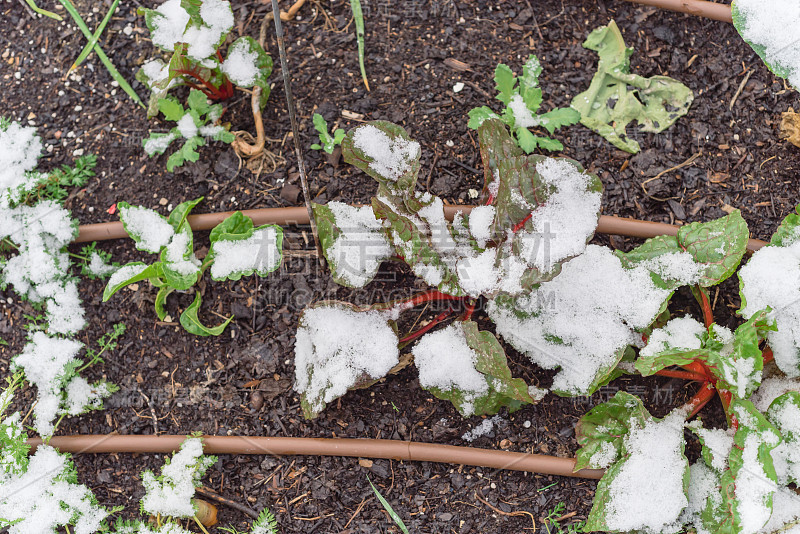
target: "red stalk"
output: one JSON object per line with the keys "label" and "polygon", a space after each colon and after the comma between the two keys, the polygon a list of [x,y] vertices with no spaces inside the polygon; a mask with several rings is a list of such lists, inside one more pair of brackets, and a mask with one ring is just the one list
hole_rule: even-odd
{"label": "red stalk", "polygon": [[439,315],[429,323],[415,332],[409,334],[403,338],[399,340],[401,344],[412,340],[417,338],[421,336],[440,323],[448,316],[452,313],[449,309]]}
{"label": "red stalk", "polygon": [[701,306],[703,313],[704,320],[706,328],[709,328],[714,322],[713,312],[708,297],[702,287],[698,287],[698,292],[701,298]]}
{"label": "red stalk", "polygon": [[518,223],[512,228],[512,232],[515,233],[524,227],[528,220],[532,218],[533,213],[530,213],[522,220]]}
{"label": "red stalk", "polygon": [[710,380],[706,375],[700,373],[677,370],[662,369],[656,372],[656,375],[682,379],[694,381],[707,382]]}
{"label": "red stalk", "polygon": [[432,289],[416,295],[410,299],[399,303],[395,306],[400,307],[400,311],[404,311],[415,307],[426,302],[455,300],[462,301],[469,297],[461,297],[445,294],[437,290]]}
{"label": "red stalk", "polygon": [[698,391],[690,401],[685,406],[692,411],[686,419],[689,419],[696,415],[714,396],[715,389],[710,382],[706,382]]}
{"label": "red stalk", "polygon": [[764,351],[762,353],[763,360],[764,364],[768,363],[773,360],[774,360],[774,356],[772,351],[770,347],[765,347]]}
{"label": "red stalk", "polygon": [[464,321],[469,321],[474,313],[475,308],[477,304],[477,299],[470,299],[462,319]]}
{"label": "red stalk", "polygon": [[181,69],[174,71],[180,74],[186,76],[190,76],[201,82],[214,96],[208,95],[212,98],[219,99],[224,99],[225,95],[220,89],[216,87],[208,81],[204,79],[197,73],[193,71]]}

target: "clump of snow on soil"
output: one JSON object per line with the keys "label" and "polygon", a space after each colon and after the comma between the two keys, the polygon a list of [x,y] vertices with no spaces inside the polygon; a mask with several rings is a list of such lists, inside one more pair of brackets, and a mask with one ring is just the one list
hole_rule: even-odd
{"label": "clump of snow on soil", "polygon": [[660,421],[651,421],[640,427],[633,427],[624,439],[623,447],[628,456],[609,488],[609,500],[606,506],[606,521],[610,530],[619,531],[646,530],[660,533],[664,527],[673,523],[688,503],[683,486],[683,475],[689,464],[683,454],[685,413],[677,409]]}
{"label": "clump of snow on soil", "polygon": [[626,270],[610,250],[596,245],[588,245],[584,254],[565,263],[561,273],[552,280],[541,284],[525,302],[518,302],[530,316],[524,319],[519,318],[514,312],[493,302],[489,304],[488,313],[497,326],[497,332],[518,350],[528,355],[534,363],[549,369],[560,367],[561,371],[555,376],[552,389],[577,394],[585,394],[600,371],[612,368],[618,360],[618,353],[628,345],[640,343],[641,335],[635,330],[647,327],[656,317],[670,292],[655,286],[648,270],[641,266]]}
{"label": "clump of snow on soil", "polygon": [[385,316],[377,311],[358,312],[344,307],[334,305],[305,309],[296,334],[295,349],[295,390],[305,396],[316,411],[323,409],[326,403],[345,394],[363,375],[376,379],[383,377],[398,363],[399,354],[397,335],[389,325]]}
{"label": "clump of snow on soil", "polygon": [[8,125],[5,130],[0,130],[0,183],[1,199],[6,202],[15,199],[22,190],[27,190],[35,186],[40,181],[41,176],[38,172],[34,172],[37,162],[42,150],[42,143],[34,128],[24,127],[16,122]]}
{"label": "clump of snow on soil", "polygon": [[466,416],[474,413],[473,401],[488,392],[488,385],[485,377],[475,367],[478,355],[468,344],[463,330],[459,324],[452,324],[447,327],[425,335],[418,341],[413,350],[415,364],[418,369],[420,385],[424,388],[437,388],[443,391],[460,390],[465,396],[461,407]]}
{"label": "clump of snow on soil", "polygon": [[169,243],[174,234],[174,230],[167,220],[156,212],[150,209],[139,206],[120,206],[120,217],[128,233],[136,242],[136,247],[140,250],[152,253],[159,253],[161,249]]}
{"label": "clump of snow on soil", "polygon": [[67,455],[62,455],[48,445],[40,445],[35,454],[31,457],[26,470],[19,474],[0,470],[0,485],[2,489],[0,496],[0,517],[12,525],[7,527],[8,534],[46,534],[57,531],[58,526],[74,524],[74,534],[92,534],[98,531],[109,513],[101,507],[93,503],[93,495],[86,486],[70,482],[72,468]]}
{"label": "clump of snow on soil", "polygon": [[501,417],[498,415],[493,416],[493,417],[482,420],[481,423],[474,427],[472,430],[468,431],[461,436],[465,441],[472,442],[476,439],[486,435],[492,431],[496,425],[502,421]]}
{"label": "clump of snow on soil", "polygon": [[176,517],[192,517],[195,513],[194,506],[191,500],[194,494],[196,485],[210,464],[217,460],[213,457],[203,456],[202,440],[198,438],[188,438],[182,443],[180,451],[174,454],[169,462],[162,467],[160,477],[156,477],[151,471],[142,472],[142,480],[146,493],[141,502],[142,509],[149,514]]}
{"label": "clump of snow on soil", "polygon": [[222,66],[222,70],[230,79],[234,83],[241,86],[248,87],[252,86],[255,82],[260,72],[257,65],[258,53],[256,50],[250,50],[250,42],[243,40],[234,44],[229,51],[226,59]]}
{"label": "clump of snow on soil", "polygon": [[341,233],[327,250],[328,257],[336,268],[336,273],[352,287],[363,287],[376,273],[381,263],[391,255],[392,250],[383,232],[381,222],[376,219],[370,206],[355,207],[339,202],[330,202],[326,205],[331,211]]}
{"label": "clump of snow on soil", "polygon": [[655,329],[650,336],[645,347],[641,349],[640,356],[652,356],[670,349],[680,349],[688,351],[701,348],[701,336],[706,332],[706,328],[700,322],[689,316],[671,319],[664,327]]}
{"label": "clump of snow on soil", "polygon": [[395,181],[410,169],[412,162],[419,157],[420,151],[419,143],[398,137],[394,139],[375,126],[368,124],[357,129],[353,137],[353,141],[356,148],[364,153],[368,157],[373,160],[369,165],[372,170],[389,180]]}
{"label": "clump of snow on soil", "polygon": [[90,260],[87,266],[90,273],[96,276],[105,276],[111,274],[117,270],[117,267],[106,263],[99,253],[95,251],[90,257]]}
{"label": "clump of snow on soil", "polygon": [[800,46],[797,42],[796,28],[800,25],[800,5],[794,0],[736,0],[736,5],[739,11],[746,19],[742,33],[742,37],[752,44],[764,47],[767,61],[789,71],[788,81],[796,87],[800,87]]}
{"label": "clump of snow on soil", "polygon": [[263,276],[277,268],[281,264],[282,252],[278,247],[278,232],[275,227],[267,226],[267,227],[255,230],[252,236],[244,240],[219,240],[213,244],[214,261],[210,270],[213,279],[219,280],[235,274],[253,270]]}
{"label": "clump of snow on soil", "polygon": [[767,331],[767,339],[773,352],[776,364],[788,377],[800,377],[800,240],[786,247],[766,246],[754,253],[749,262],[739,270],[742,300],[746,304],[740,312],[747,319],[767,307],[771,308],[768,318],[776,321],[777,331]]}

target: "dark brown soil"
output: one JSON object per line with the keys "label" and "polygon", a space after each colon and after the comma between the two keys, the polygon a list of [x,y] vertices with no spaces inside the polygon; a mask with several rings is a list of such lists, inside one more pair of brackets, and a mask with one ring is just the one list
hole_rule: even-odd
{"label": "dark brown soil", "polygon": [[[424,146],[420,185],[454,203],[472,203],[468,190],[483,187],[475,134],[466,127],[468,109],[494,104],[493,69],[501,61],[518,70],[529,53],[537,53],[543,64],[544,110],[563,105],[589,85],[597,55],[580,46],[590,31],[614,18],[634,51],[631,69],[641,75],[669,74],[693,88],[696,98],[690,112],[662,135],[637,135],[643,150],[633,158],[578,124],[558,132],[565,152],[601,177],[605,187],[603,213],[679,224],[718,218],[732,207],[741,209],[754,237],[767,239],[798,199],[798,150],[777,138],[779,114],[797,102],[795,93],[773,76],[728,24],[608,0],[512,1],[365,0],[367,68],[372,92],[366,93],[360,77],[348,2],[309,2],[285,29],[303,147],[316,141],[310,118],[315,109],[333,126],[354,127],[358,122],[342,118],[343,111],[400,123]],[[172,322],[158,322],[151,306],[156,292],[144,282],[101,305],[102,281],[80,284],[90,324],[78,337],[89,344],[119,320],[129,326],[118,350],[88,373],[117,383],[121,389],[101,412],[65,421],[57,433],[185,434],[190,433],[326,437],[380,437],[465,445],[460,436],[480,422],[480,418],[462,419],[451,406],[420,389],[412,369],[343,398],[314,421],[303,420],[293,389],[293,337],[300,311],[308,302],[331,297],[372,302],[421,287],[406,270],[388,266],[379,280],[358,293],[338,287],[309,258],[290,255],[281,269],[268,278],[205,285],[203,319],[213,325],[232,312],[237,318],[220,338],[194,338]],[[279,169],[256,176],[242,168],[230,148],[216,143],[201,149],[201,160],[173,174],[165,171],[166,156],[150,159],[141,150],[141,138],[166,124],[151,120],[118,88],[93,54],[79,71],[80,81],[62,79],[86,41],[72,24],[32,17],[23,1],[0,4],[0,73],[5,91],[0,115],[36,126],[48,148],[40,167],[47,170],[72,160],[77,151],[99,154],[98,175],[67,203],[82,224],[116,219],[106,211],[120,200],[161,210],[185,200],[205,196],[197,212],[296,205],[290,188],[299,185],[279,67],[265,117],[269,148],[287,160]],[[595,484],[591,481],[426,463],[366,462],[344,458],[222,456],[203,483],[256,511],[267,505],[277,515],[282,533],[397,531],[366,483],[369,475],[413,532],[450,533],[519,532],[533,530],[530,516],[508,514],[525,510],[535,517],[537,532],[545,532],[541,518],[558,503],[565,502],[566,524],[586,519]],[[659,417],[692,394],[692,386],[668,379],[640,380],[622,378],[589,399],[546,398],[542,403],[503,416],[500,425],[472,446],[568,456],[575,454],[574,424],[587,407],[622,389],[640,395]],[[136,514],[142,491],[138,472],[161,465],[162,455],[77,455],[78,475],[106,506],[123,505],[125,516]],[[127,80],[154,51],[134,2],[122,4],[99,42]],[[314,201],[367,202],[375,189],[374,181],[348,165],[331,166],[322,153],[305,150]],[[3,292],[1,369],[24,344],[23,315],[31,310],[9,290]],[[268,6],[260,2],[234,3],[239,33],[255,35]],[[720,322],[734,325],[738,297],[734,280],[712,295]],[[228,104],[227,117],[234,129],[253,130],[248,95],[240,92]],[[547,386],[549,376],[509,349],[514,374]],[[124,239],[99,245],[121,262],[146,258]],[[108,3],[75,2],[91,28],[104,16]],[[289,250],[313,248],[302,228],[287,228]],[[220,523],[246,527],[247,516],[222,505]],[[670,309],[699,314],[689,294],[680,293]],[[191,301],[191,295],[172,296],[167,306],[173,318]],[[702,155],[691,165],[640,185],[698,152]],[[634,241],[602,237],[597,241],[625,249]],[[448,58],[465,63],[468,70],[455,70]],[[719,419],[720,407],[711,404],[709,417]],[[277,63],[276,43],[270,37],[269,48]],[[459,80],[467,85],[457,94],[452,87]],[[491,509],[475,496],[481,496],[503,513]],[[55,9],[55,1],[41,1],[42,7]],[[22,406],[35,396],[27,390]]]}

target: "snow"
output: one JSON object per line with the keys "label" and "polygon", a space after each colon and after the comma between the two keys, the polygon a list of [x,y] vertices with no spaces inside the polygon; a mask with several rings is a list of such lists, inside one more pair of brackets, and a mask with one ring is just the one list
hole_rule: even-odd
{"label": "snow", "polygon": [[149,267],[145,264],[134,264],[132,265],[126,265],[119,268],[109,279],[107,286],[112,288],[141,273],[143,271]]}
{"label": "snow", "polygon": [[636,330],[649,326],[659,313],[662,304],[671,292],[654,286],[648,269],[641,266],[630,269],[623,268],[618,258],[607,248],[589,244],[583,254],[565,263],[560,274],[531,293],[527,301],[520,299],[519,304],[529,317],[521,319],[512,311],[491,302],[488,308],[489,317],[495,322],[498,334],[535,363],[547,369],[560,367],[561,371],[555,376],[552,389],[579,395],[586,394],[598,372],[616,365],[619,352],[627,346],[640,342],[641,336]]}
{"label": "snow", "polygon": [[458,407],[466,416],[474,413],[473,401],[489,392],[487,380],[475,367],[479,355],[468,344],[463,330],[460,324],[452,324],[447,327],[425,335],[418,341],[413,349],[414,360],[419,373],[419,383],[424,388],[437,388],[443,391],[459,390],[463,395],[463,401]]}
{"label": "snow", "polygon": [[199,272],[200,263],[197,259],[192,251],[188,253],[188,258],[185,258],[187,251],[191,246],[192,238],[191,230],[187,230],[174,235],[165,249],[165,258],[169,268],[184,276],[195,274]]}
{"label": "snow", "polygon": [[330,202],[326,205],[331,211],[335,219],[335,225],[342,232],[327,250],[327,256],[335,267],[337,275],[343,279],[352,287],[363,287],[373,278],[381,263],[391,255],[392,250],[383,232],[381,222],[376,219],[371,207],[354,207],[338,202]]}
{"label": "snow", "polygon": [[488,434],[493,430],[495,425],[499,424],[502,420],[498,414],[492,417],[482,420],[481,423],[474,427],[472,430],[468,431],[461,436],[465,441],[472,442],[476,439]]}
{"label": "snow", "polygon": [[642,265],[658,275],[662,280],[669,281],[677,281],[684,285],[693,285],[699,282],[702,276],[702,265],[695,262],[692,255],[687,252],[674,252],[667,254],[663,254],[653,258],[643,261]]}
{"label": "snow", "polygon": [[101,507],[92,503],[92,492],[85,486],[69,482],[71,467],[68,456],[60,454],[50,446],[40,445],[35,453],[30,459],[27,470],[22,474],[0,473],[0,517],[11,524],[6,531],[10,534],[50,534],[57,531],[57,527],[74,523],[73,534],[92,534],[98,531],[103,521],[109,514]]}
{"label": "snow", "polygon": [[542,119],[534,115],[528,108],[521,95],[517,93],[512,96],[508,104],[508,108],[512,111],[514,118],[514,127],[529,128],[537,127],[542,123]]}
{"label": "snow", "polygon": [[734,443],[734,431],[731,429],[726,430],[720,429],[709,429],[698,427],[694,430],[703,441],[704,445],[709,449],[711,456],[711,467],[721,473],[727,468],[727,460]]}
{"label": "snow", "polygon": [[83,378],[78,376],[73,378],[68,384],[66,389],[67,401],[65,407],[68,414],[74,416],[82,414],[88,409],[97,409],[101,407],[103,399],[109,396],[111,392],[105,383],[101,383],[93,385]]}
{"label": "snow", "polygon": [[800,25],[800,4],[795,0],[737,0],[736,5],[739,11],[746,19],[741,32],[743,38],[755,45],[764,47],[767,61],[789,71],[788,80],[794,87],[800,87],[800,47],[797,42],[796,28]]}
{"label": "snow", "polygon": [[195,123],[194,119],[190,113],[185,113],[177,122],[177,127],[180,133],[184,138],[188,139],[194,137],[198,135],[198,128]]}
{"label": "snow", "polygon": [[77,355],[84,345],[78,341],[62,338],[49,336],[40,330],[33,334],[21,353],[12,359],[12,366],[23,370],[28,381],[37,387],[39,399],[34,409],[35,419],[35,426],[40,435],[45,436],[51,435],[53,431],[53,420],[58,416],[64,377],[67,367],[76,360]]}
{"label": "snow", "polygon": [[773,459],[779,483],[783,484],[796,483],[800,482],[800,399],[800,394],[784,397],[779,401],[773,403],[767,414],[768,419],[780,430],[784,441],[775,448],[772,452]]}
{"label": "snow", "polygon": [[35,187],[42,177],[38,172],[34,172],[38,158],[42,150],[42,143],[36,132],[35,128],[25,127],[15,122],[9,125],[4,131],[0,129],[0,201],[7,202],[18,197],[18,190],[27,190]]}
{"label": "snow", "polygon": [[374,172],[391,181],[396,181],[404,174],[410,170],[412,163],[420,156],[420,147],[419,143],[399,137],[393,139],[374,125],[368,124],[357,129],[353,137],[354,146],[372,160],[369,165]]}
{"label": "snow", "polygon": [[608,467],[618,459],[618,452],[613,443],[609,441],[605,441],[600,444],[600,448],[591,456],[591,467],[602,469]]}
{"label": "snow", "polygon": [[96,276],[105,276],[114,273],[118,268],[114,266],[106,263],[98,252],[93,252],[90,257],[90,260],[87,266],[89,272]]}
{"label": "snow", "polygon": [[683,454],[683,425],[686,413],[680,410],[676,410],[660,421],[647,422],[643,427],[634,426],[624,438],[623,447],[629,456],[610,485],[606,519],[609,530],[622,531],[642,530],[661,532],[664,527],[675,521],[688,502],[683,486],[683,476],[688,463]]}
{"label": "snow", "polygon": [[742,300],[746,304],[740,312],[747,320],[758,312],[768,307],[772,308],[767,318],[776,321],[777,331],[767,332],[767,340],[773,352],[776,364],[788,377],[800,377],[800,240],[787,247],[766,246],[754,253],[749,262],[739,270]]}
{"label": "snow", "polygon": [[710,500],[714,508],[722,504],[722,498],[719,489],[719,476],[701,460],[690,466],[690,480],[688,494],[688,506],[683,512],[681,518],[684,522],[691,522],[697,531],[697,534],[717,534],[711,532],[704,528],[701,518],[701,514],[706,506],[707,502]]}
{"label": "snow", "polygon": [[156,212],[150,209],[139,206],[120,206],[120,217],[128,234],[136,241],[136,247],[141,250],[153,253],[159,253],[161,249],[169,243],[174,234],[174,230],[167,220]]}
{"label": "snow", "polygon": [[244,240],[218,240],[213,245],[214,261],[210,269],[212,277],[216,280],[223,279],[235,274],[253,270],[263,277],[281,264],[282,252],[278,247],[278,232],[273,225],[258,229],[254,230],[252,236]]}
{"label": "snow", "polygon": [[142,70],[148,81],[151,87],[160,82],[168,78],[169,74],[169,66],[159,59],[154,59],[147,62],[142,65]]}
{"label": "snow", "polygon": [[330,305],[305,309],[296,333],[295,348],[295,390],[306,397],[314,410],[322,410],[326,403],[342,395],[364,375],[377,379],[382,377],[399,362],[398,337],[389,325],[385,316],[377,311],[358,312],[342,306]]}
{"label": "snow", "polygon": [[161,16],[154,16],[152,21],[153,27],[151,34],[151,39],[153,44],[165,50],[172,51],[176,43],[183,42],[183,35],[190,18],[189,14],[181,5],[181,0],[167,0],[155,11]]}
{"label": "snow", "polygon": [[258,51],[250,49],[250,43],[245,40],[236,42],[229,50],[227,58],[222,64],[221,69],[230,79],[234,83],[240,86],[249,87],[253,85],[256,81],[260,71],[257,65],[258,55]]}
{"label": "snow", "polygon": [[785,393],[791,391],[800,392],[800,381],[781,377],[771,377],[763,380],[758,390],[752,395],[751,400],[756,408],[762,412],[766,412],[774,400]]}
{"label": "snow", "polygon": [[646,346],[640,350],[640,356],[647,357],[654,356],[669,349],[680,349],[688,351],[701,348],[701,336],[706,332],[706,328],[700,322],[689,316],[671,319],[664,327],[655,329],[650,336]]}
{"label": "snow", "polygon": [[168,147],[170,143],[178,137],[176,133],[172,132],[167,134],[158,136],[154,135],[145,140],[143,147],[144,151],[150,156],[163,153]]}
{"label": "snow", "polygon": [[161,481],[150,471],[142,472],[142,480],[146,493],[141,502],[142,509],[149,514],[176,517],[192,517],[195,513],[194,506],[191,500],[194,495],[196,485],[210,463],[214,462],[216,458],[203,456],[203,447],[201,438],[187,438],[182,444],[180,450],[161,468]]}
{"label": "snow", "polygon": [[479,247],[484,248],[486,244],[491,238],[491,226],[495,217],[495,210],[494,206],[477,206],[470,211],[469,220],[469,226],[470,232],[477,242]]}
{"label": "snow", "polygon": [[602,196],[601,192],[588,190],[591,183],[591,177],[566,160],[552,158],[548,158],[536,165],[536,170],[544,184],[554,189],[545,203],[534,210],[530,221],[533,231],[518,232],[523,242],[523,257],[531,265],[543,272],[549,272],[556,263],[583,252],[597,225]]}

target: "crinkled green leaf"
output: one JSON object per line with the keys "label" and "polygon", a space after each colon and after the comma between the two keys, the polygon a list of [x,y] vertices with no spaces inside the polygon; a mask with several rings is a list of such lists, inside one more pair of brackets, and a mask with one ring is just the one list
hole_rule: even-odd
{"label": "crinkled green leaf", "polygon": [[[187,102],[191,110],[195,111],[198,114],[205,114],[209,111],[211,106],[208,102],[208,98],[202,91],[192,90],[187,98]],[[173,119],[166,117],[170,120],[177,120],[181,117],[177,119]]]}
{"label": "crinkled green leaf", "polygon": [[599,58],[597,70],[588,90],[574,97],[571,106],[581,114],[581,123],[598,133],[620,149],[633,153],[639,152],[639,144],[626,136],[626,126],[635,119],[643,131],[658,133],[669,127],[680,117],[686,114],[693,100],[693,93],[687,86],[667,76],[655,76],[647,78],[630,73],[629,58],[634,50],[627,47],[615,22],[611,21],[608,25],[595,29],[582,45],[586,48],[598,52]]}
{"label": "crinkled green leaf", "polygon": [[[748,45],[755,51],[765,64],[775,75],[788,80],[792,73],[791,69],[781,64],[769,60],[769,56],[765,47],[747,40],[743,36],[748,24],[747,18],[739,9],[736,1],[731,2],[731,13],[733,24],[737,31],[743,38]],[[787,43],[787,46],[796,46],[796,43]],[[788,21],[782,21],[778,23],[785,23]]]}
{"label": "crinkled green leaf", "polygon": [[418,274],[430,270],[437,270],[441,275],[441,282],[437,285],[437,289],[444,293],[460,297],[463,293],[459,285],[457,275],[448,268],[430,242],[429,236],[423,233],[412,218],[413,214],[407,212],[401,213],[397,204],[393,205],[375,196],[372,200],[372,206],[376,217],[387,222],[387,231],[390,241],[404,261]]}
{"label": "crinkled green leaf", "polygon": [[246,216],[241,212],[237,211],[225,219],[213,228],[210,233],[210,241],[212,245],[219,240],[242,240],[250,238],[253,233],[254,225],[252,219]]}
{"label": "crinkled green leaf", "polygon": [[181,166],[186,162],[196,162],[199,158],[199,154],[196,149],[206,144],[205,141],[202,137],[196,136],[186,140],[181,148],[169,156],[166,167],[168,171],[171,172],[177,167]]}
{"label": "crinkled green leaf", "polygon": [[193,208],[202,201],[204,197],[200,197],[193,200],[183,202],[179,204],[172,210],[167,219],[169,223],[177,233]]}
{"label": "crinkled green leaf", "polygon": [[687,365],[699,357],[702,353],[702,349],[690,350],[677,349],[669,349],[650,356],[640,356],[635,363],[636,370],[643,376],[650,376],[667,367]]}
{"label": "crinkled green leaf", "polygon": [[175,138],[175,135],[172,131],[167,133],[152,133],[146,138],[142,139],[142,147],[147,146],[148,142],[162,138],[171,137],[172,139],[169,143],[162,147],[155,148],[150,155],[158,155],[163,154],[166,150],[171,145]]}
{"label": "crinkled green leaf", "polygon": [[795,242],[800,236],[800,205],[795,207],[795,212],[787,215],[783,220],[771,239],[769,245],[780,247],[788,246]]}
{"label": "crinkled green leaf", "polygon": [[237,85],[244,87],[251,87],[255,85],[262,87],[262,92],[265,87],[269,88],[268,79],[272,72],[273,62],[271,56],[267,54],[258,42],[250,36],[242,36],[235,40],[228,48],[228,57],[233,52],[243,47],[248,55],[256,54],[256,58],[255,65],[258,70],[258,74],[254,81],[231,78],[231,81]]}
{"label": "crinkled green leaf", "polygon": [[157,107],[167,120],[175,122],[179,121],[184,116],[186,112],[180,102],[176,99],[172,97],[160,99]]}
{"label": "crinkled green leaf", "polygon": [[652,417],[644,406],[640,398],[625,392],[619,391],[608,401],[593,408],[579,419],[575,429],[576,439],[580,447],[576,455],[575,472],[584,469],[603,469],[610,464],[600,465],[592,460],[597,453],[609,446],[613,447],[616,452],[615,461],[621,456],[624,436],[629,432],[633,421],[638,426],[643,426],[646,422],[651,421]]}
{"label": "crinkled green leaf", "polygon": [[699,285],[704,288],[716,285],[728,278],[735,272],[745,254],[749,235],[749,231],[746,224],[739,211],[735,210],[727,216],[705,223],[693,223],[683,226],[678,230],[677,239],[679,246],[693,256],[695,262],[704,265],[702,276]]}
{"label": "crinkled green leaf", "polygon": [[563,145],[560,141],[546,137],[540,136],[533,136],[533,140],[535,141],[537,146],[542,149],[550,151],[560,151],[564,149]]}
{"label": "crinkled green leaf", "polygon": [[186,308],[180,316],[180,322],[184,329],[190,333],[200,336],[218,336],[222,333],[233,318],[233,316],[230,317],[221,324],[211,328],[204,326],[198,317],[198,313],[202,300],[200,293],[196,292],[194,300],[190,306]]}
{"label": "crinkled green leaf", "polygon": [[128,278],[113,285],[109,282],[106,287],[103,294],[103,302],[107,301],[110,297],[120,289],[128,285],[151,277],[156,274],[156,270],[155,266],[146,264],[141,262],[131,262],[120,268],[123,269],[134,266],[142,268]]}
{"label": "crinkled green leaf", "polygon": [[511,412],[515,411],[525,404],[537,402],[528,394],[528,386],[523,379],[513,378],[507,362],[507,358],[503,348],[493,333],[486,331],[479,331],[477,323],[470,321],[456,323],[463,331],[468,345],[477,355],[475,369],[485,377],[489,391],[480,397],[457,389],[445,390],[433,387],[425,388],[438,398],[452,402],[463,416],[476,415],[494,415],[504,406]]}
{"label": "crinkled green leaf", "polygon": [[409,194],[414,190],[420,166],[420,151],[416,150],[416,156],[409,160],[405,160],[407,167],[404,173],[395,180],[390,177],[384,176],[374,169],[374,160],[354,145],[354,137],[359,128],[366,126],[372,126],[386,134],[393,143],[400,139],[399,143],[413,142],[402,127],[387,121],[372,121],[363,126],[349,131],[342,141],[342,153],[344,161],[353,165],[375,179],[390,192],[397,194]]}
{"label": "crinkled green leaf", "polygon": [[765,338],[767,331],[776,329],[773,321],[768,320],[768,309],[756,313],[745,323],[739,326],[735,331],[732,349],[712,350],[704,350],[701,356],[718,379],[717,386],[729,391],[736,397],[744,399],[749,397],[760,386],[764,360],[758,344]]}
{"label": "crinkled green leaf", "polygon": [[555,130],[565,126],[576,124],[580,121],[581,116],[579,112],[571,108],[557,108],[546,113],[540,116],[541,121],[541,126],[546,129],[548,133],[553,134]]}

